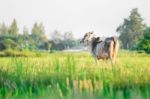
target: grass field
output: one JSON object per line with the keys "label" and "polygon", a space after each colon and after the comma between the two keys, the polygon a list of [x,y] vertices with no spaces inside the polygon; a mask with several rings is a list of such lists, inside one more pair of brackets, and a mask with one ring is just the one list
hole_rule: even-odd
{"label": "grass field", "polygon": [[109,61],[99,61],[99,65],[96,65],[93,59],[90,54],[86,52],[74,53],[64,53],[60,52],[49,54],[45,56],[37,57],[1,57],[0,60],[0,98],[13,99],[31,99],[29,98],[38,99],[150,99],[150,55],[144,54],[140,54],[135,52],[121,51],[118,56],[117,63],[113,67]]}

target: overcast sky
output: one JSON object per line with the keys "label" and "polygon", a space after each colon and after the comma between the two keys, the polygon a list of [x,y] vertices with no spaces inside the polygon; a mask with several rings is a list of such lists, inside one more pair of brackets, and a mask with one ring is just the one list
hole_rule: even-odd
{"label": "overcast sky", "polygon": [[10,25],[14,17],[17,21],[19,28],[19,32],[21,33],[24,26],[26,26],[31,32],[31,29],[35,21],[44,23],[45,28],[47,36],[55,30],[59,30],[62,34],[64,32],[71,31],[74,33],[75,37],[81,37],[86,32],[90,31],[94,31],[96,35],[103,36],[109,36],[116,35],[115,31],[119,24],[123,22],[123,19],[129,16],[130,11],[134,8],[138,8],[140,13],[146,24],[150,25],[150,0],[0,0],[0,23],[4,22],[8,25]]}

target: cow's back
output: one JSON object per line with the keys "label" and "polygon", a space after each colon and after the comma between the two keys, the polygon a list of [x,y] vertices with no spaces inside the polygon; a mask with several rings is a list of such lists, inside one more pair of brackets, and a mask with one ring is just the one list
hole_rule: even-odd
{"label": "cow's back", "polygon": [[101,43],[97,44],[95,51],[95,54],[98,59],[107,59],[111,57],[112,55],[112,57],[116,55],[114,54],[118,53],[114,51],[117,51],[115,50],[119,48],[116,47],[116,43],[118,43],[118,41],[116,37],[111,37],[107,38],[103,41]]}

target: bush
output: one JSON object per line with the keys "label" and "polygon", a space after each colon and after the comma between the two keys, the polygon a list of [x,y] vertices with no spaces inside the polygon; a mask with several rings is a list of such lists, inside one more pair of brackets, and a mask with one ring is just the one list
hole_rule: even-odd
{"label": "bush", "polygon": [[139,43],[137,47],[138,50],[143,50],[147,53],[150,53],[150,28],[147,28],[145,32],[144,33],[144,37]]}
{"label": "bush", "polygon": [[1,41],[0,44],[0,50],[9,49],[15,49],[19,46],[17,44],[14,40],[10,39],[5,39]]}

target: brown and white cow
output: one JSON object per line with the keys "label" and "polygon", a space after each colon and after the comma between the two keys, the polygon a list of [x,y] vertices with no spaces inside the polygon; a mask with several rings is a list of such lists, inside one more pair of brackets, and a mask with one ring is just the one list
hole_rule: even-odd
{"label": "brown and white cow", "polygon": [[112,63],[115,63],[116,57],[118,52],[119,46],[118,38],[116,37],[110,37],[103,40],[99,37],[94,37],[94,36],[93,32],[89,32],[85,34],[81,41],[81,43],[85,43],[87,46],[89,50],[93,56],[97,64],[97,61],[100,59],[107,60],[105,59],[110,59]]}

